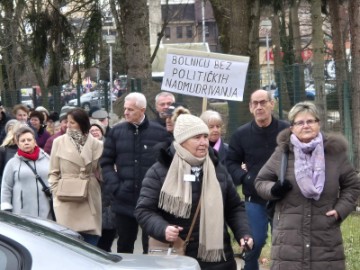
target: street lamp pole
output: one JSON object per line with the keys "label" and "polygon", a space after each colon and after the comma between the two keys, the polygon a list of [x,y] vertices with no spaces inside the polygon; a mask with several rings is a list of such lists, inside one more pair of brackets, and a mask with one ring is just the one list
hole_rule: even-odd
{"label": "street lamp pole", "polygon": [[271,30],[272,26],[272,24],[271,20],[267,19],[263,20],[262,20],[260,24],[260,27],[264,29],[266,33],[266,54],[267,68],[268,86],[268,90],[270,90],[272,77],[271,75],[270,64],[270,53],[269,38],[269,34]]}
{"label": "street lamp pole", "polygon": [[110,114],[113,114],[113,106],[112,102],[113,88],[113,76],[112,55],[112,44],[116,43],[115,42],[115,36],[111,35],[107,35],[106,37],[106,41],[108,45],[109,43],[109,81],[110,105]]}
{"label": "street lamp pole", "polygon": [[113,112],[113,104],[112,100],[113,88],[113,74],[112,57],[112,45],[113,44],[109,43],[109,61],[110,61],[109,65],[109,69],[110,75],[109,73],[110,81],[109,87],[110,93],[110,113],[112,116]]}

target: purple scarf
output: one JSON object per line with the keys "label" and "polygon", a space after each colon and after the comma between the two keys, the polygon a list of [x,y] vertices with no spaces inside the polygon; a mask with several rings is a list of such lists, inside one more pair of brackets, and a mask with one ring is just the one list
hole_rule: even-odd
{"label": "purple scarf", "polygon": [[325,181],[325,160],[324,153],[323,138],[321,133],[319,133],[318,136],[308,143],[301,143],[293,133],[290,138],[292,145],[293,143],[294,148],[295,164],[294,162],[295,178],[297,183],[303,196],[310,199],[319,200],[321,194],[323,190]]}

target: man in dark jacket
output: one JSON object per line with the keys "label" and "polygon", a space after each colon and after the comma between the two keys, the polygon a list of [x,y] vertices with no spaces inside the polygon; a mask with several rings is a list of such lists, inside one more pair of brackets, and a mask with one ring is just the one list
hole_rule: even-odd
{"label": "man in dark jacket", "polygon": [[[146,99],[144,95],[140,93],[130,93],[125,97],[124,110],[124,116],[126,121],[114,126],[109,132],[105,141],[103,154],[100,163],[102,170],[104,185],[104,196],[113,196],[113,200],[111,204],[112,209],[116,216],[115,221],[119,237],[117,245],[117,252],[126,253],[133,253],[136,238],[138,230],[138,224],[134,216],[134,210],[138,199],[143,178],[147,170],[152,166],[155,161],[155,156],[153,148],[159,142],[168,140],[168,134],[165,128],[154,122],[150,122],[145,115],[146,105]],[[148,237],[144,233],[142,238],[144,254],[148,252]]]}
{"label": "man in dark jacket", "polygon": [[259,197],[255,189],[254,181],[259,171],[275,150],[276,145],[276,138],[279,132],[290,125],[286,122],[278,120],[272,116],[272,111],[274,107],[274,102],[271,96],[271,93],[264,90],[256,90],[251,96],[249,108],[255,119],[250,122],[245,124],[237,129],[231,138],[226,162],[228,170],[231,175],[233,180],[236,185],[242,185],[242,190],[245,197],[245,205],[254,241],[254,249],[245,256],[245,270],[259,270],[258,260],[266,240],[268,228],[268,220],[266,208],[266,201]]}
{"label": "man in dark jacket", "polygon": [[157,113],[158,113],[155,120],[154,121],[165,127],[166,125],[166,113],[168,109],[175,101],[175,96],[171,93],[163,91],[156,95],[155,100],[155,105]]}

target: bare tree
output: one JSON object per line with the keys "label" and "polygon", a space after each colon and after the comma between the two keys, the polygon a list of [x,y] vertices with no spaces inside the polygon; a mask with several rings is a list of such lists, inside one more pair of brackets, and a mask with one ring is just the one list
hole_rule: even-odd
{"label": "bare tree", "polygon": [[324,32],[322,28],[323,26],[323,20],[321,6],[322,8],[322,0],[311,0],[311,11],[312,33],[313,61],[313,76],[315,84],[316,93],[315,102],[319,110],[320,114],[320,119],[324,130],[327,130],[327,112],[326,99],[325,88],[324,65]]}
{"label": "bare tree", "polygon": [[348,9],[350,26],[351,42],[351,85],[352,91],[351,95],[352,101],[352,115],[353,141],[354,163],[355,168],[358,170],[360,169],[360,79],[359,81],[360,75],[360,0],[350,0]]}

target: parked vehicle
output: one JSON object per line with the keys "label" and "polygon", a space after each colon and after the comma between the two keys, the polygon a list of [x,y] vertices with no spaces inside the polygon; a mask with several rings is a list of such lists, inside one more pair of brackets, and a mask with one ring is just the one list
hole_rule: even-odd
{"label": "parked vehicle", "polygon": [[[314,89],[309,88],[305,90],[306,94],[306,100],[314,100],[315,98],[315,89]],[[278,99],[279,97],[278,88],[276,88],[273,94],[274,99]]]}
{"label": "parked vehicle", "polygon": [[[96,106],[102,108],[106,107],[105,106],[105,99],[104,92],[95,91],[87,93],[83,94],[80,98],[80,101],[81,107],[85,109],[86,111],[90,110],[91,107]],[[72,106],[78,106],[78,101],[77,99],[73,99],[69,101],[67,105]],[[117,98],[113,93],[111,98],[112,102],[116,101]],[[110,100],[110,94],[109,96],[109,102]]]}
{"label": "parked vehicle", "polygon": [[103,251],[74,237],[70,236],[63,232],[54,230],[43,224],[36,223],[28,219],[0,210],[0,269],[10,270],[14,269],[35,270],[51,269],[54,270],[89,270],[105,269],[148,270],[201,270],[196,260],[190,257],[173,255],[169,256],[158,256],[126,254],[114,254]]}
{"label": "parked vehicle", "polygon": [[29,95],[21,95],[21,103],[29,108],[33,108],[34,106],[32,97]]}

